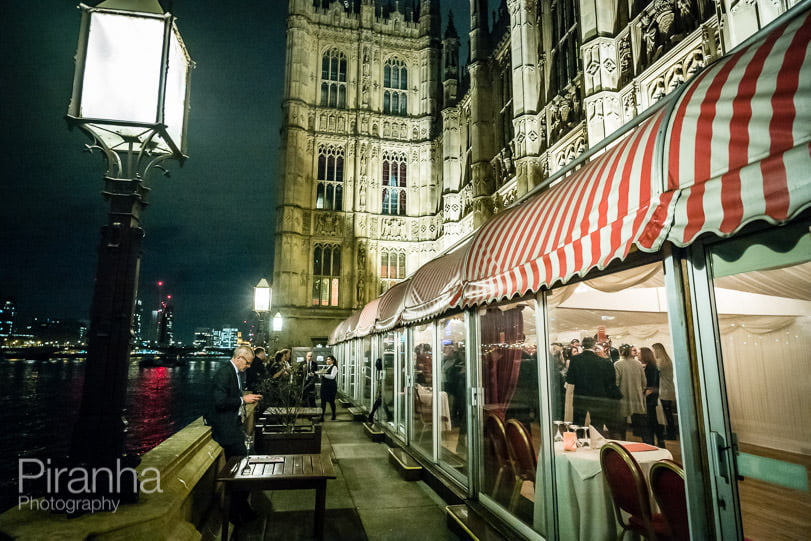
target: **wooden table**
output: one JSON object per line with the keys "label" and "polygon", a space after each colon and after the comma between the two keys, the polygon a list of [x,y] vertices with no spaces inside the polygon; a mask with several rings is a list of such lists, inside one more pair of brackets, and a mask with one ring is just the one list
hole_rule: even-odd
{"label": "wooden table", "polygon": [[316,539],[323,539],[327,480],[336,478],[331,462],[328,457],[323,457],[319,454],[308,454],[304,455],[253,455],[245,457],[231,457],[218,476],[218,481],[223,482],[225,489],[225,500],[221,539],[227,541],[230,516],[230,504],[231,492],[235,490],[279,490],[316,489],[314,532]]}

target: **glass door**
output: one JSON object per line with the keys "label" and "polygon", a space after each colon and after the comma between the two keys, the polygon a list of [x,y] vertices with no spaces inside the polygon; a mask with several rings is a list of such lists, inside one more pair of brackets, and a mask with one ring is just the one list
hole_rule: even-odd
{"label": "glass door", "polygon": [[716,500],[718,537],[724,539],[804,539],[811,528],[811,498],[809,494],[808,471],[811,464],[811,325],[811,238],[809,222],[777,228],[709,246],[706,252],[709,274],[705,282],[696,279],[696,311],[699,316],[699,332],[708,427],[707,450],[713,470],[712,482]]}

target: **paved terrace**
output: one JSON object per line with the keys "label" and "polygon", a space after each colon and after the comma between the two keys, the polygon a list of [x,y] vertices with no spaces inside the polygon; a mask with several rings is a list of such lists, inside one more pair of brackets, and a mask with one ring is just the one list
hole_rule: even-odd
{"label": "paved terrace", "polygon": [[[386,442],[374,443],[366,436],[362,423],[352,421],[351,415],[345,410],[339,410],[337,420],[323,422],[322,453],[331,455],[337,479],[328,481],[324,539],[328,541],[385,541],[392,540],[452,541],[460,539],[446,527],[445,503],[424,481],[405,481],[389,462]],[[285,541],[312,539],[315,490],[286,490],[277,491],[254,492],[251,497],[254,508],[260,513],[260,518],[237,529],[233,527],[229,530],[230,540]],[[204,541],[220,539],[221,516],[217,514],[207,521],[202,532]]]}

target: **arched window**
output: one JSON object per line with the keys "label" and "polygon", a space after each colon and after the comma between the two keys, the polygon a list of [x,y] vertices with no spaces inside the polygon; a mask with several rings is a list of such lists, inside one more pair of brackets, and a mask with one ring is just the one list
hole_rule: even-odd
{"label": "arched window", "polygon": [[313,306],[337,306],[339,299],[339,289],[341,268],[340,249],[339,245],[323,244],[317,244],[314,249],[313,258]]}
{"label": "arched window", "polygon": [[344,170],[344,151],[343,147],[330,144],[320,144],[319,148],[317,172],[316,201],[315,208],[321,209],[342,211],[342,197]]}
{"label": "arched window", "polygon": [[346,79],[347,65],[346,56],[336,48],[332,48],[322,56],[321,82],[320,105],[325,107],[346,108]]}
{"label": "arched window", "polygon": [[405,62],[394,57],[387,60],[384,66],[384,91],[383,100],[384,104],[383,111],[386,114],[400,115],[404,116],[408,114],[408,79],[407,68]]}
{"label": "arched window", "polygon": [[383,156],[382,181],[382,214],[395,215],[406,215],[406,185],[407,173],[406,154],[403,152],[396,152],[384,151]]}

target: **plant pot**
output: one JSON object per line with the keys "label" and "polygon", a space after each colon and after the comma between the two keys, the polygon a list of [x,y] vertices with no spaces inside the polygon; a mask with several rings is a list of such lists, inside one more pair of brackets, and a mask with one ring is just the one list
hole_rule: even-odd
{"label": "plant pot", "polygon": [[256,427],[255,448],[257,454],[321,454],[321,425],[314,425],[298,424],[293,426],[273,425],[262,425]]}

